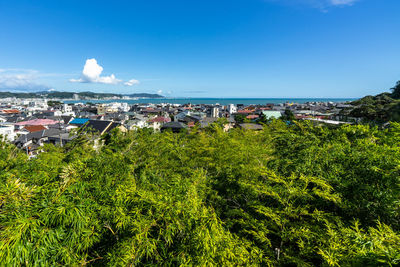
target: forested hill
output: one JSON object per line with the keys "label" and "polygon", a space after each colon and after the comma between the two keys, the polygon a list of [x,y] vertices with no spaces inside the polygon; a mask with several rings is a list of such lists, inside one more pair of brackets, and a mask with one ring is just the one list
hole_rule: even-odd
{"label": "forested hill", "polygon": [[353,117],[363,118],[367,121],[370,121],[380,123],[385,123],[391,121],[400,121],[400,81],[398,81],[394,87],[390,89],[391,93],[388,92],[379,94],[375,96],[367,96],[352,102],[352,104],[356,107],[350,111],[349,115]]}
{"label": "forested hill", "polygon": [[124,96],[134,97],[147,98],[163,98],[164,96],[157,94],[142,93],[124,94],[105,93],[83,92],[70,92],[48,91],[42,92],[19,93],[11,92],[0,92],[0,98],[16,97],[17,98],[46,98],[73,99],[75,94],[80,98],[84,99],[87,98],[94,99],[98,99],[114,97],[118,97],[120,98]]}
{"label": "forested hill", "polygon": [[81,135],[63,148],[50,146],[36,158],[30,160],[13,145],[0,143],[0,261],[4,266],[65,265],[127,266],[135,265],[242,266],[399,266],[400,260],[400,124],[394,122],[389,129],[381,130],[363,125],[348,125],[335,128],[316,126],[306,122],[295,122],[289,125],[279,120],[270,123],[259,132],[234,129],[227,133],[217,123],[204,130],[195,129],[177,134],[168,132],[154,133],[145,129],[123,133],[117,131],[103,137],[104,145],[94,150],[91,136]]}

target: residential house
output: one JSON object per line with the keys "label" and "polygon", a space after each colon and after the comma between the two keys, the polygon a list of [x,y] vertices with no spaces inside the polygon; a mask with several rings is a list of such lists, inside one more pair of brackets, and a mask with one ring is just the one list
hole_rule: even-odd
{"label": "residential house", "polygon": [[14,132],[14,126],[9,124],[0,124],[0,135],[2,140],[14,141],[13,140],[15,139],[16,135]]}
{"label": "residential house", "polygon": [[92,131],[100,135],[102,135],[105,133],[109,132],[115,128],[118,128],[123,131],[126,131],[126,128],[120,124],[112,121],[100,120],[89,120],[88,122],[84,124],[81,128],[84,129],[88,129],[86,130]]}
{"label": "residential house", "polygon": [[159,116],[149,120],[148,123],[148,124],[151,129],[152,127],[154,131],[158,131],[165,123],[171,122],[171,119],[169,117],[165,117]]}
{"label": "residential house", "polygon": [[174,121],[172,122],[167,122],[163,124],[161,128],[161,132],[167,131],[170,130],[175,133],[181,132],[182,130],[187,129],[187,126],[180,122]]}
{"label": "residential house", "polygon": [[281,117],[282,115],[280,111],[268,110],[263,110],[262,112],[263,116],[264,114],[267,120],[270,119],[277,119]]}

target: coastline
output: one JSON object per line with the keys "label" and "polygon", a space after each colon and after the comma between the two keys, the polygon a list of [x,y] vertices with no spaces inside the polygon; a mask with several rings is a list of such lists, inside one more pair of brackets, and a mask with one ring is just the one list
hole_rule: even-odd
{"label": "coastline", "polygon": [[252,105],[269,104],[294,103],[302,104],[309,102],[329,102],[342,103],[355,100],[358,98],[142,98],[140,99],[111,99],[103,100],[99,99],[85,100],[62,100],[65,104],[85,103],[90,102],[98,104],[99,103],[107,103],[118,102],[132,104],[160,104],[164,103],[175,104],[210,104],[208,105],[217,104],[223,105],[234,104]]}

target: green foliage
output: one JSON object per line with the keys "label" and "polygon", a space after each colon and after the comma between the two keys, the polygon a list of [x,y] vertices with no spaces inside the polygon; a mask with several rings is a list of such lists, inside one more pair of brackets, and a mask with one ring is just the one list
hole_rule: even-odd
{"label": "green foliage", "polygon": [[58,101],[53,101],[51,100],[47,102],[48,106],[53,107],[58,106],[62,104],[62,102]]}
{"label": "green foliage", "polygon": [[355,117],[362,118],[367,121],[378,123],[384,123],[390,121],[400,121],[400,81],[398,81],[395,86],[396,87],[391,88],[392,93],[385,93],[379,94],[375,96],[367,96],[360,99],[352,102],[355,107],[354,109],[350,110],[349,114],[351,117]]}
{"label": "green foliage", "polygon": [[284,113],[281,118],[281,120],[288,121],[292,121],[296,119],[294,113],[289,109],[285,109]]}
{"label": "green foliage", "polygon": [[392,98],[396,99],[400,99],[400,81],[397,81],[396,85],[392,88],[391,87],[392,95],[391,93]]}
{"label": "green foliage", "polygon": [[248,115],[242,114],[236,114],[235,116],[234,114],[235,122],[238,123],[249,123],[252,121],[249,119],[245,117]]}
{"label": "green foliage", "polygon": [[142,265],[235,266],[239,265],[286,266],[393,266],[400,264],[400,174],[400,124],[394,123],[386,130],[365,126],[345,126],[333,129],[296,121],[289,125],[281,120],[272,120],[261,132],[234,129],[228,132],[223,131],[224,120],[204,130],[195,127],[189,132],[174,134],[170,132],[154,133],[145,129],[123,133],[117,129],[97,140],[88,132],[77,132],[78,138],[64,147],[46,146],[39,156],[30,160],[13,146],[0,142],[0,262],[6,266],[103,265],[115,266]]}

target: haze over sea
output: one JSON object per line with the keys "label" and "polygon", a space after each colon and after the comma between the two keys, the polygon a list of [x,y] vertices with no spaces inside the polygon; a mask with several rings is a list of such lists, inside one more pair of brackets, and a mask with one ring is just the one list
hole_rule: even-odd
{"label": "haze over sea", "polygon": [[232,104],[242,104],[246,105],[259,104],[266,104],[270,103],[274,104],[287,103],[295,103],[318,102],[345,102],[349,101],[356,100],[355,98],[147,98],[145,99],[137,99],[126,100],[122,99],[106,100],[73,100],[63,101],[66,103],[84,103],[88,102],[97,103],[125,102],[130,104],[145,103],[149,103],[158,104],[162,103],[181,104],[185,104],[189,103],[194,104],[219,104],[223,105]]}

